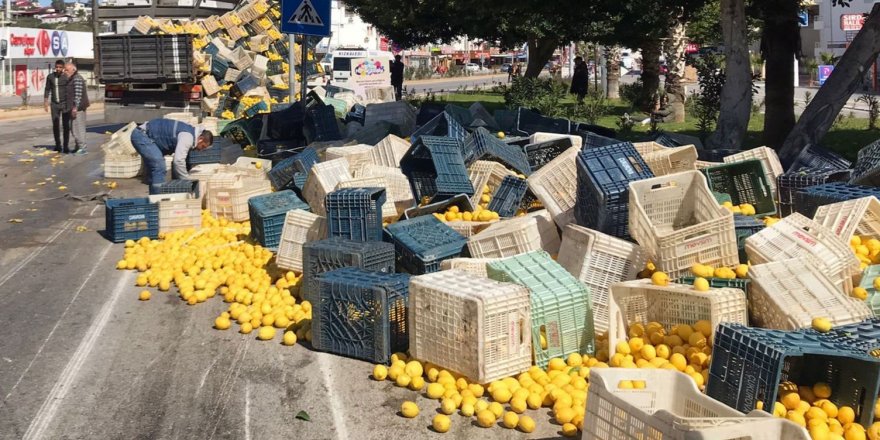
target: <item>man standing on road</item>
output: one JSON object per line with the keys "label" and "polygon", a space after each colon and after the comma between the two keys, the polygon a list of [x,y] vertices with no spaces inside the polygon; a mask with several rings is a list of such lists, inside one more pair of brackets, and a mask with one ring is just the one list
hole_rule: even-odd
{"label": "man standing on road", "polygon": [[158,118],[141,124],[138,128],[132,131],[131,140],[134,147],[143,158],[147,166],[150,179],[150,194],[154,193],[165,180],[166,174],[165,155],[173,153],[172,177],[176,179],[185,179],[189,177],[186,164],[187,157],[191,149],[202,150],[209,148],[213,142],[213,133],[207,130],[203,130],[198,133],[196,128],[186,123],[170,119]]}
{"label": "man standing on road", "polygon": [[[64,72],[65,64],[63,60],[56,60],[54,67],[54,72],[47,77],[44,92],[44,111],[50,112],[52,121],[53,131],[55,142],[55,151],[67,153],[70,133],[70,113],[65,109],[66,103],[66,94],[67,78]],[[63,136],[63,151],[62,148],[62,134]]]}
{"label": "man standing on road", "polygon": [[588,91],[589,84],[588,71],[588,65],[584,62],[582,57],[579,56],[574,59],[575,64],[570,89],[570,93],[575,94],[577,97],[578,104],[582,104]]}
{"label": "man standing on road", "polygon": [[391,84],[394,88],[395,97],[396,101],[400,101],[402,98],[402,89],[403,81],[404,65],[401,60],[401,55],[396,55],[394,62],[393,60],[390,67],[391,79]]}
{"label": "man standing on road", "polygon": [[67,77],[66,94],[66,106],[69,110],[72,123],[71,129],[73,133],[75,144],[74,154],[86,154],[86,111],[90,104],[87,93],[87,86],[83,77],[78,73],[76,65],[72,61],[68,61],[65,67],[65,73]]}

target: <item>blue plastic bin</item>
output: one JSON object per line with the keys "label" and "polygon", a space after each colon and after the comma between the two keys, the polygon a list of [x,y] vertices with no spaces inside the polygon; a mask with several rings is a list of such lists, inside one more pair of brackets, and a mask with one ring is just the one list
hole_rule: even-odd
{"label": "blue plastic bin", "polygon": [[117,243],[129,240],[137,240],[143,237],[153,239],[158,238],[159,228],[159,209],[157,203],[152,203],[146,198],[130,198],[128,199],[108,199],[105,203],[105,231],[108,238],[113,242]]}

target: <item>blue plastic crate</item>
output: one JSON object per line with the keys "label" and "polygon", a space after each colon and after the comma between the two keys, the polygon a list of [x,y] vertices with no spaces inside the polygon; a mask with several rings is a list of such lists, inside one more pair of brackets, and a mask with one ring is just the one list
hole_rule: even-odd
{"label": "blue plastic crate", "polygon": [[632,143],[627,142],[603,147],[582,150],[576,158],[577,174],[577,186],[574,212],[577,224],[620,238],[629,239],[628,224],[629,182],[655,177]]}
{"label": "blue plastic crate", "polygon": [[461,126],[465,127],[469,127],[474,122],[474,118],[470,111],[463,107],[453,104],[447,104],[444,110],[449,115],[458,122]]}
{"label": "blue plastic crate", "polygon": [[432,202],[444,200],[460,194],[474,195],[474,190],[462,157],[462,145],[460,140],[448,137],[422,136],[408,151],[400,161],[402,173],[408,177],[417,201],[427,198]]}
{"label": "blue plastic crate", "polygon": [[544,116],[534,111],[519,107],[516,112],[516,128],[517,132],[529,134],[530,135],[536,132],[541,132],[567,134],[571,133],[571,121],[560,118],[552,118]]}
{"label": "blue plastic crate", "polygon": [[344,267],[357,267],[374,272],[395,273],[395,247],[392,243],[378,242],[363,242],[350,240],[338,237],[331,237],[323,240],[308,242],[303,245],[303,268],[301,292],[303,298],[313,303],[312,299],[317,292],[319,274]]}
{"label": "blue plastic crate", "polygon": [[279,75],[284,74],[283,65],[284,60],[270,60],[267,64],[267,68],[266,72],[268,76]]}
{"label": "blue plastic crate", "polygon": [[310,210],[309,205],[303,201],[291,190],[286,190],[252,197],[248,201],[249,215],[251,226],[251,237],[265,248],[273,249],[277,248],[287,212],[294,209]]}
{"label": "blue plastic crate", "polygon": [[219,79],[218,83],[219,85],[224,78],[229,68],[228,61],[224,59],[217,57],[213,57],[211,63],[211,75]]}
{"label": "blue plastic crate", "polygon": [[386,138],[389,134],[393,134],[397,136],[401,136],[401,129],[396,125],[386,121],[382,121],[366,127],[354,134],[352,139],[359,144],[374,145]]}
{"label": "blue plastic crate", "polygon": [[752,235],[759,232],[765,228],[765,224],[754,217],[735,214],[734,216],[735,232],[737,241],[737,245],[739,253],[739,261],[744,264],[748,261],[748,256],[745,251],[745,240]]}
{"label": "blue plastic crate", "polygon": [[850,170],[819,169],[803,168],[799,170],[786,172],[777,178],[777,190],[779,206],[778,214],[785,217],[795,211],[794,207],[796,195],[799,190],[809,187],[826,183],[845,181],[850,177]]}
{"label": "blue plastic crate", "polygon": [[261,81],[254,76],[248,73],[243,74],[229,90],[229,95],[236,98],[240,98],[250,91],[259,86],[260,86]]}
{"label": "blue plastic crate", "polygon": [[716,149],[714,150],[698,150],[698,160],[704,161],[720,163],[724,162],[723,159],[728,156],[742,152],[741,150],[727,149]]}
{"label": "blue plastic crate", "polygon": [[107,236],[112,242],[119,243],[130,239],[137,240],[143,237],[154,239],[158,237],[159,229],[159,209],[157,203],[152,203],[146,198],[130,198],[128,199],[108,199],[105,203],[105,231]]}
{"label": "blue plastic crate", "polygon": [[570,138],[566,137],[542,142],[525,145],[523,148],[532,172],[535,172],[564,152],[573,146]]}
{"label": "blue plastic crate", "polygon": [[459,256],[467,243],[467,239],[448,226],[430,214],[401,221],[389,225],[386,229],[397,253],[397,265],[400,270],[414,275],[418,275],[440,271],[440,261]]}
{"label": "blue plastic crate", "polygon": [[854,165],[850,183],[871,186],[880,186],[880,138],[878,140],[862,148],[858,153],[857,160]]}
{"label": "blue plastic crate", "polygon": [[880,387],[880,360],[845,344],[836,343],[830,338],[811,330],[792,331],[770,330],[746,327],[738,324],[723,323],[715,330],[712,357],[706,394],[711,397],[739,411],[748,412],[756,408],[757,401],[776,402],[779,383],[789,381],[802,385],[810,385],[823,381],[832,387],[833,393],[829,400],[839,406],[848,405],[857,411],[856,421],[863,424],[872,422],[874,406]]}
{"label": "blue plastic crate", "polygon": [[329,105],[319,105],[307,110],[304,128],[305,136],[309,143],[338,140],[342,139],[342,134],[340,133],[334,107]]}
{"label": "blue plastic crate", "polygon": [[[572,353],[593,353],[595,349],[595,335],[592,304],[589,289],[550,257],[546,252],[538,251],[523,254],[491,262],[486,265],[489,278],[497,281],[514,283],[527,287],[530,291],[532,336],[535,364],[545,369],[551,357],[565,358]],[[542,336],[546,343],[546,349],[542,349]]]}
{"label": "blue plastic crate", "polygon": [[500,129],[499,125],[495,119],[489,111],[484,107],[482,103],[478,102],[474,102],[468,109],[475,121],[479,119],[483,121],[486,125],[486,128],[491,131],[496,131]]}
{"label": "blue plastic crate", "polygon": [[711,191],[719,192],[728,194],[734,206],[746,203],[752,204],[758,217],[774,215],[777,211],[771,187],[766,179],[764,168],[760,160],[747,160],[739,162],[708,167],[700,171],[706,176],[708,186]]}
{"label": "blue plastic crate", "polygon": [[328,235],[360,241],[383,241],[383,227],[382,206],[386,200],[386,193],[384,188],[346,188],[330,192],[325,199],[325,204],[327,215]]}
{"label": "blue plastic crate", "polygon": [[241,113],[243,117],[251,117],[255,116],[260,113],[264,113],[269,111],[269,105],[265,102],[261,101],[249,107],[241,109]]}
{"label": "blue plastic crate", "polygon": [[[815,145],[810,144],[803,148],[787,170],[792,171],[797,171],[805,168],[820,169],[835,169],[842,170],[849,169],[852,165],[850,161],[837,154]],[[779,157],[785,166],[789,161],[784,157]]]}
{"label": "blue plastic crate", "polygon": [[528,176],[531,172],[529,161],[524,151],[520,148],[516,146],[507,144],[498,138],[483,127],[479,127],[464,140],[464,161],[467,166],[477,160],[494,160],[519,173]]}
{"label": "blue plastic crate", "polygon": [[220,143],[216,143],[212,146],[203,150],[190,149],[190,150],[187,156],[187,167],[189,168],[195,165],[219,163],[221,162],[221,147]]}
{"label": "blue plastic crate", "polygon": [[805,188],[796,193],[794,207],[796,211],[812,219],[819,206],[866,197],[872,196],[880,198],[880,188],[848,184],[841,182],[835,182]]}
{"label": "blue plastic crate", "polygon": [[277,189],[282,189],[289,188],[297,171],[307,175],[313,165],[318,161],[317,153],[313,148],[308,147],[293,156],[283,160],[273,166],[267,175],[273,187]]}
{"label": "blue plastic crate", "polygon": [[257,142],[257,156],[258,158],[271,160],[274,168],[284,160],[298,154],[302,149],[302,143],[300,139],[282,140],[263,139]]}
{"label": "blue plastic crate", "polygon": [[358,268],[348,267],[322,273],[318,277],[318,289],[312,307],[311,329],[312,335],[312,345],[315,349],[381,364],[389,364],[391,355],[396,352],[406,352],[408,348],[407,314],[408,289],[410,276],[406,274],[393,274],[368,271]]}
{"label": "blue plastic crate", "polygon": [[620,144],[622,141],[616,139],[603,136],[587,131],[578,133],[583,139],[582,149],[585,150],[598,148]]}
{"label": "blue plastic crate", "polygon": [[161,184],[156,188],[154,189],[153,185],[150,185],[150,195],[163,194],[176,194],[180,193],[191,194],[195,198],[200,198],[199,187],[199,182],[196,180],[174,179],[172,180]]}
{"label": "blue plastic crate", "polygon": [[497,123],[498,123],[498,129],[508,134],[520,135],[519,134],[516,129],[516,112],[511,110],[503,109],[498,109],[493,112],[493,116]]}
{"label": "blue plastic crate", "polygon": [[447,137],[462,140],[468,135],[464,127],[450,115],[444,111],[423,125],[418,128],[411,134],[410,139],[414,143],[420,138],[424,136]]}
{"label": "blue plastic crate", "polygon": [[513,217],[519,208],[528,188],[526,180],[513,176],[505,176],[501,183],[492,196],[488,208],[491,211],[497,212],[500,217]]}

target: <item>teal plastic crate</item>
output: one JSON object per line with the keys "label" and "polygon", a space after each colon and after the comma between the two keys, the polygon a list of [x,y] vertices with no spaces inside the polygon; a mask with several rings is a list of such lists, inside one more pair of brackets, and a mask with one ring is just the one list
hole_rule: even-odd
{"label": "teal plastic crate", "polygon": [[874,314],[880,316],[880,293],[873,286],[874,279],[880,276],[880,265],[870,265],[863,272],[860,287],[864,288],[868,292],[868,296],[866,300],[867,304]]}
{"label": "teal plastic crate", "polygon": [[720,192],[712,191],[712,193],[715,198],[719,204],[723,204],[725,202],[731,202],[732,204],[732,200],[729,194]]}
{"label": "teal plastic crate", "polygon": [[[746,293],[747,297],[748,297],[751,280],[747,279],[732,279],[709,277],[711,278],[706,278],[711,288],[736,288],[741,290]],[[685,277],[681,277],[674,282],[680,284],[692,285],[696,277],[692,276]]]}
{"label": "teal plastic crate", "polygon": [[733,205],[738,205],[746,203],[752,204],[758,217],[770,216],[776,214],[776,207],[772,190],[766,179],[763,166],[760,160],[749,160],[740,162],[710,167],[701,170],[706,177],[709,189],[714,192],[726,193],[731,197]]}
{"label": "teal plastic crate", "polygon": [[[545,368],[552,357],[565,358],[572,353],[591,354],[595,352],[595,336],[592,306],[589,289],[557,263],[546,252],[540,251],[518,255],[487,264],[487,271],[490,279],[522,285],[530,289],[533,350],[536,365]],[[543,349],[541,343],[542,333],[545,337],[547,349]]]}

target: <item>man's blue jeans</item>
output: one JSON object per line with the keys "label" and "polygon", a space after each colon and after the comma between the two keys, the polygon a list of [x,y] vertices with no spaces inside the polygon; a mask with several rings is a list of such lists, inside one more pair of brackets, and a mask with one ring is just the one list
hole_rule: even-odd
{"label": "man's blue jeans", "polygon": [[165,182],[166,172],[166,165],[164,155],[173,153],[173,151],[164,151],[142,130],[138,128],[132,131],[131,138],[132,143],[137,152],[143,157],[147,167],[150,178],[150,185],[151,193],[158,189],[159,186]]}

